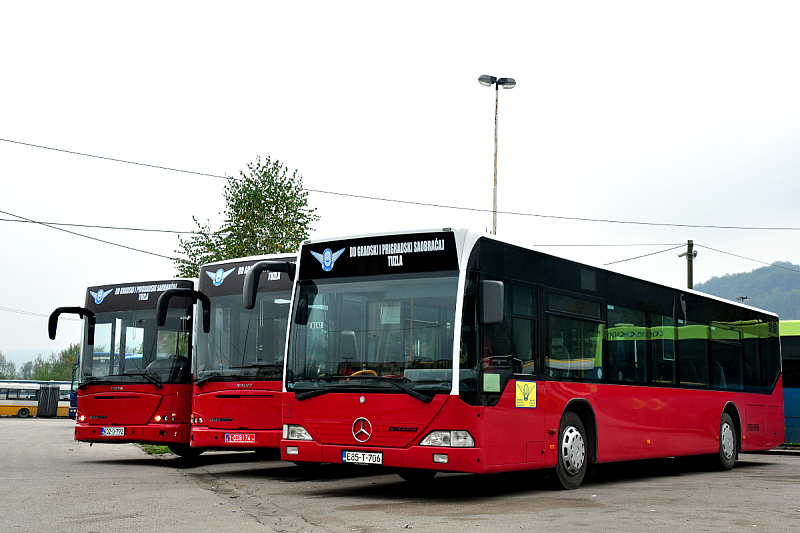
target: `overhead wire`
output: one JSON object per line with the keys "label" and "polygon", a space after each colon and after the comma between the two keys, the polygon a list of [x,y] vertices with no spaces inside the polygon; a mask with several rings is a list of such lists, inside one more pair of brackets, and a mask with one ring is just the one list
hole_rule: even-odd
{"label": "overhead wire", "polygon": [[[618,220],[597,218],[575,217],[506,211],[497,211],[498,214],[572,221],[633,225],[705,229],[749,230],[754,231],[800,231],[800,227],[769,227],[725,225],[684,224]],[[0,141],[42,149],[110,161],[184,173],[221,179],[227,179],[239,180],[242,178],[181,169],[97,155],[0,138]],[[309,192],[391,203],[486,213],[495,212],[489,209],[449,205],[371,196],[309,188],[303,188]]]}

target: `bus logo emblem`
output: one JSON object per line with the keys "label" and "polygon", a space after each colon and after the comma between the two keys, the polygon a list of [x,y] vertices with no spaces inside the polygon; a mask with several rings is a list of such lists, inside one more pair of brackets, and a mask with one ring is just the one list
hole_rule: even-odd
{"label": "bus logo emblem", "polygon": [[235,267],[225,272],[221,267],[215,272],[205,272],[211,279],[214,286],[220,286],[228,275],[230,275],[235,269]]}
{"label": "bus logo emblem", "polygon": [[334,266],[335,261],[341,256],[345,249],[343,248],[337,252],[333,252],[327,247],[322,254],[312,251],[310,252],[320,263],[322,265],[323,271],[327,272],[332,270]]}
{"label": "bus logo emblem", "polygon": [[352,428],[352,433],[355,439],[360,442],[365,442],[370,439],[373,430],[372,425],[366,418],[360,417],[354,421]]}
{"label": "bus logo emblem", "polygon": [[108,296],[112,292],[111,290],[105,291],[101,288],[97,292],[89,291],[97,305],[101,304],[107,295]]}

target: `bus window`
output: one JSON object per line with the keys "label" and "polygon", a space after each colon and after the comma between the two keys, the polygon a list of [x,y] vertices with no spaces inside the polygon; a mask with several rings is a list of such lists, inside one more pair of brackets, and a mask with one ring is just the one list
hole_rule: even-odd
{"label": "bus window", "polygon": [[708,348],[710,337],[710,326],[695,325],[688,324],[678,328],[678,360],[679,381],[680,385],[697,386],[708,386]]}
{"label": "bus window", "polygon": [[601,354],[603,337],[602,324],[579,319],[557,316],[548,316],[548,328],[546,368],[548,377],[570,380],[590,381],[601,378],[601,372],[594,370],[601,368],[602,360]]}
{"label": "bus window", "polygon": [[624,383],[644,383],[646,379],[647,345],[651,332],[646,326],[646,316],[644,312],[615,305],[608,305],[608,322],[610,326],[607,331],[608,345],[608,367],[610,371],[609,381]]}

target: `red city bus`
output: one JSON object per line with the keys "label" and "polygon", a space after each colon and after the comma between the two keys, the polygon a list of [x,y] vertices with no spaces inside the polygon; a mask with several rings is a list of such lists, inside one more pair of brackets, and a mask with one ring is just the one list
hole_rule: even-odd
{"label": "red city bus", "polygon": [[[197,332],[194,367],[194,382],[192,406],[191,447],[207,449],[252,450],[277,449],[282,434],[281,409],[281,384],[287,327],[296,254],[275,254],[216,262],[200,266],[199,293],[204,299],[204,313],[208,312],[209,328],[207,332]],[[251,269],[261,272],[266,267],[279,270],[260,277],[259,283],[251,288],[252,301],[247,309],[243,304],[244,280]],[[161,297],[162,303],[182,293],[176,291]],[[159,318],[163,305],[159,302]]]}
{"label": "red city bus", "polygon": [[561,488],[577,488],[588,469],[597,463],[676,456],[705,455],[722,469],[731,469],[740,451],[768,450],[784,442],[783,403],[777,315],[689,290],[671,288],[530,250],[473,231],[447,229],[306,242],[301,246],[286,357],[281,458],[295,462],[375,464],[395,468],[407,480],[429,479],[438,471],[485,473],[530,469],[552,469],[551,479]]}
{"label": "red city bus", "polygon": [[193,303],[191,299],[177,298],[171,301],[162,326],[156,325],[156,302],[163,292],[176,289],[193,290],[193,280],[177,279],[88,287],[85,307],[60,307],[51,314],[49,324],[50,338],[55,339],[58,317],[64,313],[78,314],[84,319],[82,349],[78,369],[78,390],[75,440],[94,443],[145,443],[165,445],[176,455],[195,455],[199,452],[189,446],[192,383],[191,374],[191,359]]}

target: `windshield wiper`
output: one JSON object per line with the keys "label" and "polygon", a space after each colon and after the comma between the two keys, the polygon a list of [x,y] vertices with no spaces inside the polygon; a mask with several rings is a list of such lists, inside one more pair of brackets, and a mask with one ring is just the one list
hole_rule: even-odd
{"label": "windshield wiper", "polygon": [[142,376],[156,386],[157,389],[163,388],[160,378],[156,375],[151,374],[144,372],[126,372],[122,375],[127,376]]}
{"label": "windshield wiper", "polygon": [[[396,381],[392,381],[393,378],[374,376],[336,376],[334,377],[353,379],[377,379],[388,383],[416,399],[425,403],[431,403],[434,398],[420,393],[407,386]],[[330,392],[349,388],[349,386],[336,385],[332,385],[325,388],[312,390],[300,393],[295,393],[295,398],[300,401],[319,396]]]}

